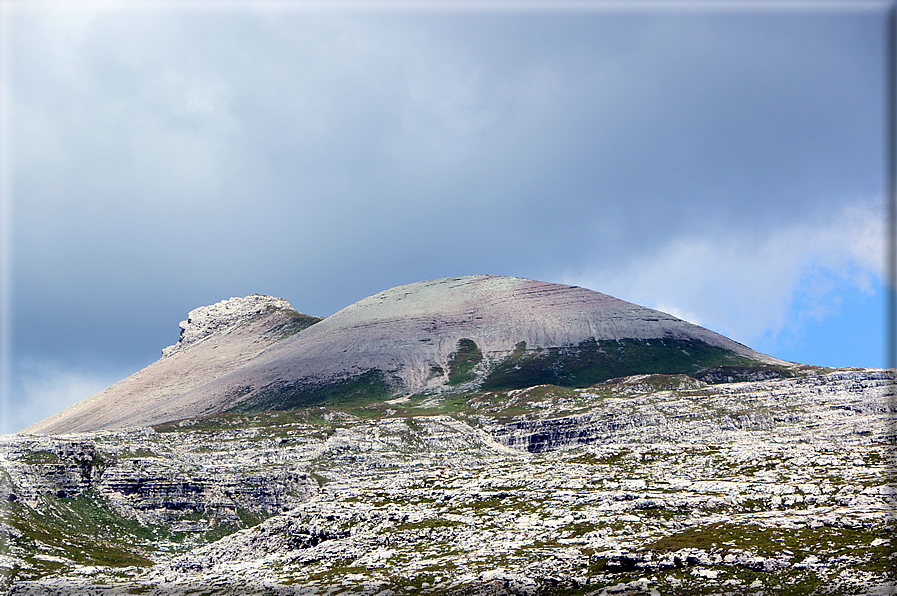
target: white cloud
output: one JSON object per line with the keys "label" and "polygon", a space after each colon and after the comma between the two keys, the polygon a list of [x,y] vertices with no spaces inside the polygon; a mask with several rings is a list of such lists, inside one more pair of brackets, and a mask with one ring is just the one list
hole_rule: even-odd
{"label": "white cloud", "polygon": [[682,235],[671,238],[654,253],[639,260],[567,276],[565,282],[587,287],[658,309],[725,334],[748,345],[762,337],[776,334],[786,328],[811,318],[821,318],[836,312],[840,300],[835,286],[845,283],[864,293],[873,294],[874,280],[884,280],[885,241],[883,209],[873,201],[862,201],[775,228],[761,235],[729,230],[726,234]]}
{"label": "white cloud", "polygon": [[102,390],[123,378],[126,374],[107,372],[101,373],[61,367],[52,363],[28,362],[19,364],[17,373],[9,391],[8,398],[3,400],[0,416],[0,433],[5,434],[19,431],[76,403]]}
{"label": "white cloud", "polygon": [[779,324],[806,282],[818,308],[803,308],[806,317],[833,309],[832,277],[814,273],[831,266],[858,287],[873,287],[878,236],[847,209],[817,226],[793,221],[851,193],[872,197],[880,185],[880,22],[837,19],[800,20],[560,15],[397,15],[284,11],[59,11],[21,10],[4,41],[10,48],[6,82],[13,99],[7,130],[15,217],[14,344],[19,356],[86,362],[85,352],[107,360],[143,362],[170,342],[158,329],[173,329],[189,308],[256,291],[281,295],[306,312],[326,315],[389,285],[481,271],[556,281],[565,266],[579,272],[574,282],[669,311],[744,340]]}

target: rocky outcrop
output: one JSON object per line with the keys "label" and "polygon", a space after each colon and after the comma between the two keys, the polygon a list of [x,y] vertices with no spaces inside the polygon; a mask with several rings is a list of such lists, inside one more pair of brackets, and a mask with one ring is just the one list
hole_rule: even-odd
{"label": "rocky outcrop", "polygon": [[5,483],[0,484],[0,499],[11,502],[19,502],[33,506],[39,503],[42,495],[53,495],[60,498],[77,496],[89,488],[103,472],[106,463],[97,451],[94,443],[78,440],[59,440],[26,439],[9,442],[3,457]]}
{"label": "rocky outcrop", "polygon": [[215,334],[237,325],[246,323],[259,316],[275,310],[292,310],[291,306],[286,300],[264,295],[254,294],[243,298],[231,298],[212,305],[197,308],[189,312],[187,320],[183,321],[179,324],[181,331],[179,339],[177,343],[162,350],[162,356],[169,356]]}
{"label": "rocky outcrop", "polygon": [[[585,409],[580,413],[558,417],[550,416],[551,408],[541,407],[536,414],[501,423],[484,419],[484,428],[505,445],[535,453],[616,440],[623,436],[652,435],[662,440],[677,440],[695,432],[703,433],[736,430],[770,430],[782,425],[789,425],[804,434],[816,434],[823,425],[840,434],[884,432],[887,427],[873,426],[876,430],[853,426],[849,430],[841,427],[847,423],[855,425],[860,418],[842,416],[843,411],[869,416],[893,414],[897,405],[894,372],[885,370],[856,370],[776,380],[732,383],[710,387],[692,379],[691,383],[676,377],[647,379],[643,376],[630,377],[582,390],[578,395],[602,400],[604,407]],[[679,390],[650,390],[674,384],[680,386]],[[891,434],[878,435],[878,441],[887,442],[894,438]],[[712,398],[705,397],[712,390]]]}
{"label": "rocky outcrop", "polygon": [[204,456],[202,452],[183,452],[160,443],[156,434],[149,429],[79,440],[51,437],[6,438],[0,444],[5,481],[0,488],[0,499],[34,508],[46,502],[47,498],[66,499],[80,496],[91,490],[123,517],[137,520],[144,525],[163,525],[175,532],[207,531],[219,524],[241,525],[240,511],[255,517],[267,517],[290,509],[318,492],[318,483],[306,473],[277,467],[267,468],[242,462],[226,462],[213,455]]}

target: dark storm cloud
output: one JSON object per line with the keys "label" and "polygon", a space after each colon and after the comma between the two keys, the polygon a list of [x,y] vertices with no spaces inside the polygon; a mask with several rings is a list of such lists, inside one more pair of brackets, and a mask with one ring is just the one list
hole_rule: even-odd
{"label": "dark storm cloud", "polygon": [[[178,337],[176,323],[193,307],[254,291],[284,296],[299,310],[325,316],[368,294],[399,284],[450,275],[486,272],[567,281],[701,316],[716,301],[761,287],[771,301],[787,305],[801,268],[812,258],[826,266],[848,260],[879,276],[875,242],[857,247],[855,230],[868,230],[882,192],[882,16],[877,13],[712,14],[690,13],[430,13],[370,12],[95,10],[83,8],[69,11],[18,10],[8,46],[14,218],[14,346],[17,357],[103,370],[145,366]],[[749,295],[708,317],[719,330],[782,325],[759,312],[734,322],[732,312],[752,307]],[[718,266],[764,273],[720,276],[724,293],[683,294],[682,287],[700,287]],[[812,234],[802,222],[822,222],[829,249],[810,251]],[[824,224],[849,212],[866,214],[841,229]],[[673,288],[664,272],[678,275]]]}

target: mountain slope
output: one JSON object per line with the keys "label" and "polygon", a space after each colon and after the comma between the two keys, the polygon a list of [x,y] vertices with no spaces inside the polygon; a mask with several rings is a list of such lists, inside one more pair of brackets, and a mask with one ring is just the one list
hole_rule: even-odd
{"label": "mountain slope", "polygon": [[[265,296],[254,295],[243,298],[234,298],[210,306],[194,309],[181,324],[181,338],[177,343],[163,350],[163,357],[158,361],[102,391],[22,431],[52,434],[154,424],[162,420],[182,417],[180,412],[172,407],[171,398],[210,381],[244,363],[274,344],[320,320],[294,311],[286,301]],[[194,408],[185,416],[198,413]]]}
{"label": "mountain slope", "polygon": [[[423,392],[455,392],[478,388],[506,389],[548,383],[579,388],[614,377],[644,373],[668,373],[732,375],[773,374],[786,363],[758,353],[730,339],[667,314],[582,288],[518,278],[480,275],[436,280],[404,285],[370,296],[319,322],[309,317],[300,320],[314,324],[290,334],[275,331],[301,315],[269,297],[265,312],[223,320],[207,311],[202,333],[183,332],[181,344],[195,335],[200,339],[167,349],[162,359],[124,381],[47,420],[30,427],[27,432],[62,432],[152,424],[213,412],[295,408],[365,399],[384,399]],[[225,302],[217,310],[228,314]]]}

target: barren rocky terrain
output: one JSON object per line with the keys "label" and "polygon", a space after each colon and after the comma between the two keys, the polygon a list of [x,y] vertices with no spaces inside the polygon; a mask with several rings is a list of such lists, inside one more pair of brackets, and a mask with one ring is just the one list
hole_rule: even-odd
{"label": "barren rocky terrain", "polygon": [[895,594],[895,482],[889,471],[895,451],[893,371],[799,368],[792,378],[710,385],[683,375],[636,375],[580,389],[540,386],[519,390],[407,398],[343,409],[323,407],[300,411],[215,415],[145,428],[59,436],[9,435],[0,442],[4,502],[2,568],[10,594],[633,594]]}

